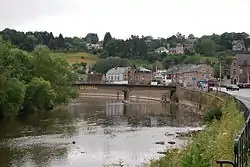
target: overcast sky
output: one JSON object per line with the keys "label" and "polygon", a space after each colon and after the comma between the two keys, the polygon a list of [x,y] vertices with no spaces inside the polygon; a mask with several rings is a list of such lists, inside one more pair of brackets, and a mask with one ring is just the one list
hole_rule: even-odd
{"label": "overcast sky", "polygon": [[107,31],[111,32],[111,35],[118,38],[128,38],[131,34],[140,35],[151,35],[154,37],[167,37],[178,32],[187,35],[192,33],[196,36],[200,36],[206,34],[229,32],[245,32],[250,33],[250,0],[38,0],[0,0],[0,29],[8,28],[12,28],[23,31],[50,31],[57,35],[61,33],[65,36],[84,36],[90,32],[98,33],[101,40]]}

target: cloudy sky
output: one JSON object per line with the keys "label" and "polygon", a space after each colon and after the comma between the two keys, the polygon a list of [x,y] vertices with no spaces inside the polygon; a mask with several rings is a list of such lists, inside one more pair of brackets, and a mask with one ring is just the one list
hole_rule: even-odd
{"label": "cloudy sky", "polygon": [[38,0],[0,0],[0,28],[1,30],[7,27],[23,31],[50,31],[57,35],[61,33],[65,36],[84,36],[89,32],[98,33],[101,39],[107,31],[111,32],[112,36],[119,38],[128,38],[131,34],[144,35],[151,35],[154,37],[167,37],[178,32],[187,35],[191,33],[197,36],[207,34],[229,32],[245,32],[250,33],[250,0]]}

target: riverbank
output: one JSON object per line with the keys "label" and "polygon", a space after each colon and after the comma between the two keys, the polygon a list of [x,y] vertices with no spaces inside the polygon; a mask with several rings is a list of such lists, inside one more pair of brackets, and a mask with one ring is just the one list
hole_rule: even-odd
{"label": "riverbank", "polygon": [[207,125],[202,132],[195,136],[190,139],[186,146],[179,150],[169,150],[167,155],[157,160],[153,160],[147,165],[150,167],[171,167],[169,166],[183,167],[198,166],[196,167],[209,166],[216,162],[213,161],[223,159],[233,159],[233,141],[235,137],[243,125],[244,121],[243,113],[240,113],[235,101],[233,99],[224,97],[224,104],[222,108],[222,115],[221,120],[215,120],[208,124]]}

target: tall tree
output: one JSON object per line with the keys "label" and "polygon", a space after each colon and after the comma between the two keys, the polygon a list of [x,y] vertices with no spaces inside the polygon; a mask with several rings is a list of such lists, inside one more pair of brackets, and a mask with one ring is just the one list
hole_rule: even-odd
{"label": "tall tree", "polygon": [[111,36],[110,32],[106,32],[105,37],[104,35],[103,46],[105,48],[108,42],[112,40],[112,36]]}
{"label": "tall tree", "polygon": [[95,33],[88,33],[85,38],[85,40],[87,43],[96,44],[99,42],[99,38],[97,34]]}
{"label": "tall tree", "polygon": [[66,45],[62,34],[59,34],[59,36],[56,40],[56,48],[59,49],[65,49],[65,47]]}
{"label": "tall tree", "polygon": [[202,39],[197,43],[196,48],[196,50],[197,52],[206,56],[210,56],[213,57],[217,55],[215,55],[216,51],[216,45],[214,41],[210,39]]}

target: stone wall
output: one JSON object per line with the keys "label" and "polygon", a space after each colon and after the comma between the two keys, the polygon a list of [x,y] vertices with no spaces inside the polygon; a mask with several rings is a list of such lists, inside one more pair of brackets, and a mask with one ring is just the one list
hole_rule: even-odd
{"label": "stone wall", "polygon": [[221,107],[223,104],[223,99],[215,95],[211,94],[207,92],[203,92],[193,89],[189,89],[181,87],[177,87],[176,94],[176,98],[178,98],[178,102],[181,104],[187,105],[197,108],[195,109],[203,110],[209,108],[211,108],[211,106],[216,107]]}

